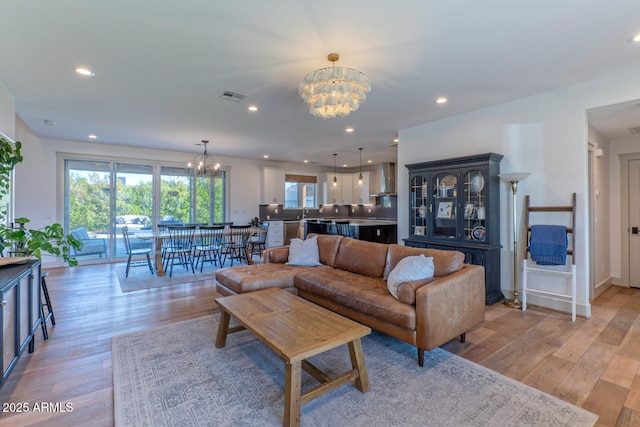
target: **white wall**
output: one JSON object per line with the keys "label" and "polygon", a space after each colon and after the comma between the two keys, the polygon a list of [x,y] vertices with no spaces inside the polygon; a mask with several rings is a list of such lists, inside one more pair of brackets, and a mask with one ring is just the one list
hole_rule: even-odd
{"label": "white wall", "polygon": [[[587,189],[587,133],[586,110],[597,107],[640,98],[640,81],[637,70],[579,84],[494,106],[401,131],[398,149],[398,233],[400,239],[408,237],[408,175],[404,165],[412,163],[492,151],[505,155],[500,168],[502,172],[528,171],[533,174],[519,185],[518,198],[520,206],[525,194],[530,194],[534,205],[566,205],[572,192],[577,192],[576,254],[579,314],[590,315],[590,306],[588,298],[588,266],[587,225],[588,211],[585,197]],[[501,194],[502,289],[508,295],[513,284],[510,237],[510,189],[503,183]],[[545,305],[555,306],[546,300]]]}

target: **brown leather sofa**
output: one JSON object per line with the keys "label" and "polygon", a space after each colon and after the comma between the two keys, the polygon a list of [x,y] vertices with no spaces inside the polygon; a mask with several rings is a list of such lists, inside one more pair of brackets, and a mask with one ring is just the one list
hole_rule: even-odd
{"label": "brown leather sofa", "polygon": [[[484,272],[481,266],[464,264],[464,255],[456,251],[413,248],[395,244],[388,245],[328,235],[318,235],[318,244],[321,266],[315,267],[286,265],[289,247],[271,248],[264,252],[264,264],[226,268],[216,271],[216,290],[223,295],[231,295],[272,287],[279,287],[289,290],[310,301],[417,347],[419,366],[424,365],[424,350],[431,350],[459,336],[463,341],[466,332],[484,321],[485,299]],[[402,283],[398,289],[398,299],[387,290],[386,278],[403,257],[421,254],[434,258],[434,278]]]}

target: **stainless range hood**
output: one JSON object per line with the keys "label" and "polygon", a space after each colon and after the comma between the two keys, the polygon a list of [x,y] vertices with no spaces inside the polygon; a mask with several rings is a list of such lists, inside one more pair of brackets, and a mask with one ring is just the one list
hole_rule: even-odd
{"label": "stainless range hood", "polygon": [[371,188],[371,196],[379,197],[382,196],[396,196],[396,188],[395,184],[396,172],[396,167],[395,163],[383,163],[379,165],[377,172],[377,178],[378,188]]}

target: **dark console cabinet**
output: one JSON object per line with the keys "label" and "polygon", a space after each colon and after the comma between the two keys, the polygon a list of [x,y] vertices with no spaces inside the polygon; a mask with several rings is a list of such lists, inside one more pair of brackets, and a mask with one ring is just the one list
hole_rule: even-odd
{"label": "dark console cabinet", "polygon": [[503,156],[495,153],[482,154],[407,165],[409,176],[409,237],[403,240],[407,246],[453,250],[457,250],[465,254],[465,263],[485,266],[486,304],[492,304],[504,298],[500,283],[500,213],[499,184],[500,162]]}
{"label": "dark console cabinet", "polygon": [[34,259],[17,264],[0,267],[0,341],[2,345],[2,353],[0,357],[2,368],[1,387],[16,364],[19,358],[27,348],[29,352],[34,352],[34,333],[41,325],[41,307],[40,286],[41,268],[40,260]]}

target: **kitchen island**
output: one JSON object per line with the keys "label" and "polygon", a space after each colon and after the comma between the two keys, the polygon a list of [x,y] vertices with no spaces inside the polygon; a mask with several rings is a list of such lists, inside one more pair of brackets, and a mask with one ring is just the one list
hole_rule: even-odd
{"label": "kitchen island", "polygon": [[[388,244],[397,243],[397,221],[393,220],[361,219],[353,218],[355,219],[349,219],[349,224],[352,236],[357,239]],[[305,237],[307,232],[306,222],[316,222],[316,219],[305,219]],[[340,218],[328,219],[324,219],[333,221],[338,220],[343,221],[348,219],[345,218]]]}

